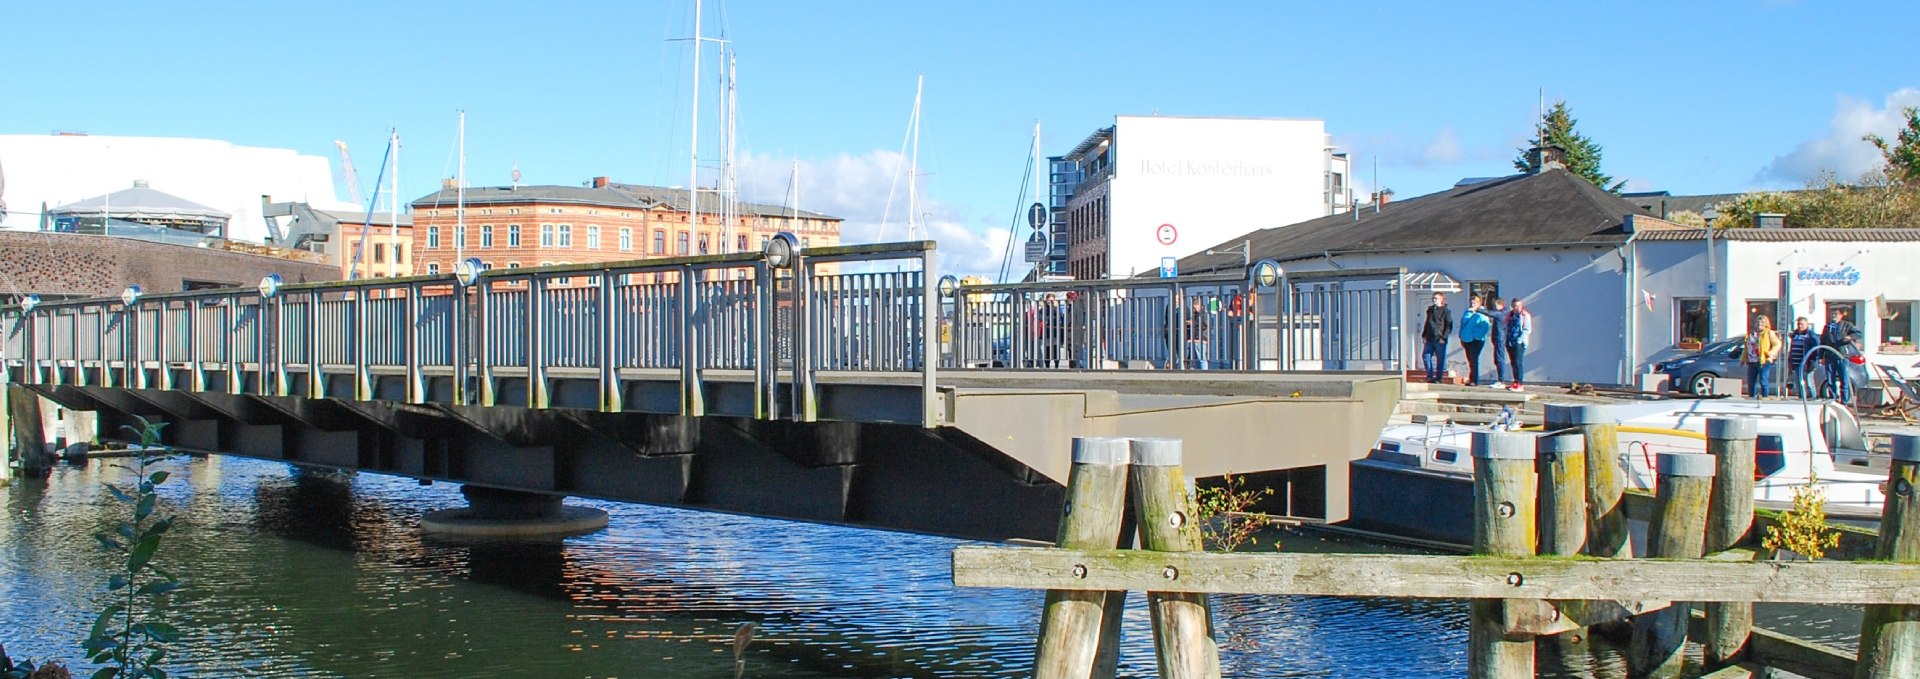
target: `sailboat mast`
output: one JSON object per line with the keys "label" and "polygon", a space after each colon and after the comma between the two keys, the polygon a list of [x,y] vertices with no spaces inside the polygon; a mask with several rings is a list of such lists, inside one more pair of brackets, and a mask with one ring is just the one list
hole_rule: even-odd
{"label": "sailboat mast", "polygon": [[464,148],[464,134],[465,112],[460,110],[457,137],[456,195],[456,262],[464,258],[463,253],[465,237],[464,218],[464,165],[466,158]]}
{"label": "sailboat mast", "polygon": [[[919,238],[915,220],[918,216],[917,194],[918,168],[917,162],[921,112],[924,81],[924,74],[918,74],[916,81],[916,94],[910,123],[911,153],[908,175],[908,208],[907,223],[908,240],[914,240]],[[919,228],[925,228],[922,223]]]}
{"label": "sailboat mast", "polygon": [[735,223],[738,218],[738,194],[736,161],[737,139],[737,92],[736,88],[737,60],[729,44],[723,43],[723,52],[726,57],[725,150],[724,172],[723,177],[725,184],[722,199],[722,222],[720,252],[732,252],[735,244]]}
{"label": "sailboat mast", "polygon": [[689,211],[688,225],[689,237],[693,237],[691,233],[698,230],[698,156],[700,101],[701,23],[702,0],[694,0],[694,26],[692,41],[693,52],[691,85],[692,93],[691,102],[689,181],[688,185]]}
{"label": "sailboat mast", "polygon": [[400,143],[396,127],[391,133],[390,143],[393,150],[394,172],[391,180],[390,191],[390,224],[388,249],[390,252],[388,277],[394,277],[397,257],[399,199],[398,182],[400,162],[399,153]]}

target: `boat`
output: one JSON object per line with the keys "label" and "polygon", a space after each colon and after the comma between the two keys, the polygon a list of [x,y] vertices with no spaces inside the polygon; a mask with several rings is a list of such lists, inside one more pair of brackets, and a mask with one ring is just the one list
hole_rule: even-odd
{"label": "boat", "polygon": [[[1609,406],[1619,425],[1619,448],[1613,453],[1631,488],[1651,490],[1657,485],[1656,460],[1658,453],[1705,452],[1705,425],[1711,417],[1751,417],[1757,424],[1755,505],[1764,509],[1790,508],[1796,489],[1812,483],[1823,491],[1829,516],[1854,520],[1878,520],[1884,503],[1885,473],[1862,472],[1871,447],[1858,420],[1844,407],[1832,401],[1765,401],[1718,399],[1621,403]],[[1366,457],[1351,463],[1351,511],[1348,525],[1356,529],[1457,544],[1471,542],[1472,434],[1497,429],[1519,429],[1510,417],[1487,425],[1463,425],[1437,415],[1385,428]]]}

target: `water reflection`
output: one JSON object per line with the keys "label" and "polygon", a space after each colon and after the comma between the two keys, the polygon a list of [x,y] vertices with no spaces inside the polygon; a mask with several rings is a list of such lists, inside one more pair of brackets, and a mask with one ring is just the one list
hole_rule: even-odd
{"label": "water reflection", "polygon": [[[1028,672],[1041,595],[1035,592],[956,590],[949,584],[948,539],[609,503],[611,526],[601,533],[549,541],[450,541],[422,538],[415,521],[426,510],[462,505],[456,486],[380,476],[290,471],[285,465],[220,457],[167,462],[178,480],[162,486],[163,510],[181,519],[160,557],[187,581],[164,614],[189,633],[172,668],[184,676],[358,677],[584,676],[730,677],[734,668],[730,643],[740,624],[760,626],[745,663],[749,677],[995,677]],[[1467,617],[1464,602],[1221,595],[1213,603],[1225,670],[1233,676],[1310,677],[1464,676]],[[85,536],[113,524],[124,510],[99,484],[129,478],[125,471],[99,464],[58,469],[50,480],[0,490],[0,639],[16,654],[70,659],[101,600],[107,557]],[[1122,676],[1153,676],[1154,665],[1144,597],[1134,594],[1125,615]],[[1364,546],[1291,535],[1289,551],[1352,551]],[[1562,665],[1578,676],[1579,659],[1570,655]]]}

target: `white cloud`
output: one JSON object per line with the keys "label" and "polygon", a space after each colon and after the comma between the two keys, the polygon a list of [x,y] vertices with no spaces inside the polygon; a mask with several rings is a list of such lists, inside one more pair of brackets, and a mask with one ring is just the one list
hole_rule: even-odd
{"label": "white cloud", "polygon": [[[740,186],[745,201],[785,206],[795,161],[798,165],[799,208],[843,218],[842,241],[850,244],[906,240],[907,188],[904,176],[896,183],[894,179],[902,173],[901,154],[888,150],[875,150],[859,155],[842,154],[826,159],[798,159],[785,155],[747,153],[741,162]],[[972,220],[953,207],[921,195],[916,206],[931,238],[939,242],[940,270],[945,273],[997,275],[1009,237],[1008,229]]]}
{"label": "white cloud", "polygon": [[1421,165],[1451,164],[1461,161],[1464,157],[1465,151],[1458,135],[1453,128],[1449,126],[1441,129],[1423,151],[1420,158]]}
{"label": "white cloud", "polygon": [[1872,132],[1889,138],[1904,122],[1900,109],[1909,106],[1920,106],[1920,89],[1904,88],[1887,95],[1882,106],[1876,108],[1871,102],[1844,96],[1839,98],[1836,111],[1824,135],[1802,143],[1790,153],[1778,157],[1760,172],[1760,180],[1802,181],[1830,170],[1843,178],[1857,177],[1878,167],[1881,161],[1879,151],[1861,137]]}

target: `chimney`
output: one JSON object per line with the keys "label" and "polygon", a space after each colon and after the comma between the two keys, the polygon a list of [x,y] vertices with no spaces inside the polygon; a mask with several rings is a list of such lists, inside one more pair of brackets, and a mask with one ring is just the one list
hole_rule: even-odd
{"label": "chimney", "polygon": [[609,183],[609,178],[606,176],[595,176],[592,181],[592,188],[606,188]]}
{"label": "chimney", "polygon": [[1552,144],[1539,148],[1540,160],[1536,172],[1543,172],[1549,169],[1566,169],[1566,149]]}
{"label": "chimney", "polygon": [[1394,191],[1390,189],[1383,189],[1373,194],[1373,198],[1376,205],[1384,205],[1390,203],[1394,195]]}
{"label": "chimney", "polygon": [[150,188],[148,181],[143,179],[138,179],[133,182],[133,188]]}
{"label": "chimney", "polygon": [[1782,213],[1759,213],[1755,215],[1755,228],[1762,229],[1785,229],[1784,220],[1786,215]]}
{"label": "chimney", "polygon": [[458,182],[458,178],[444,178],[442,185],[443,190],[455,190],[459,188]]}

